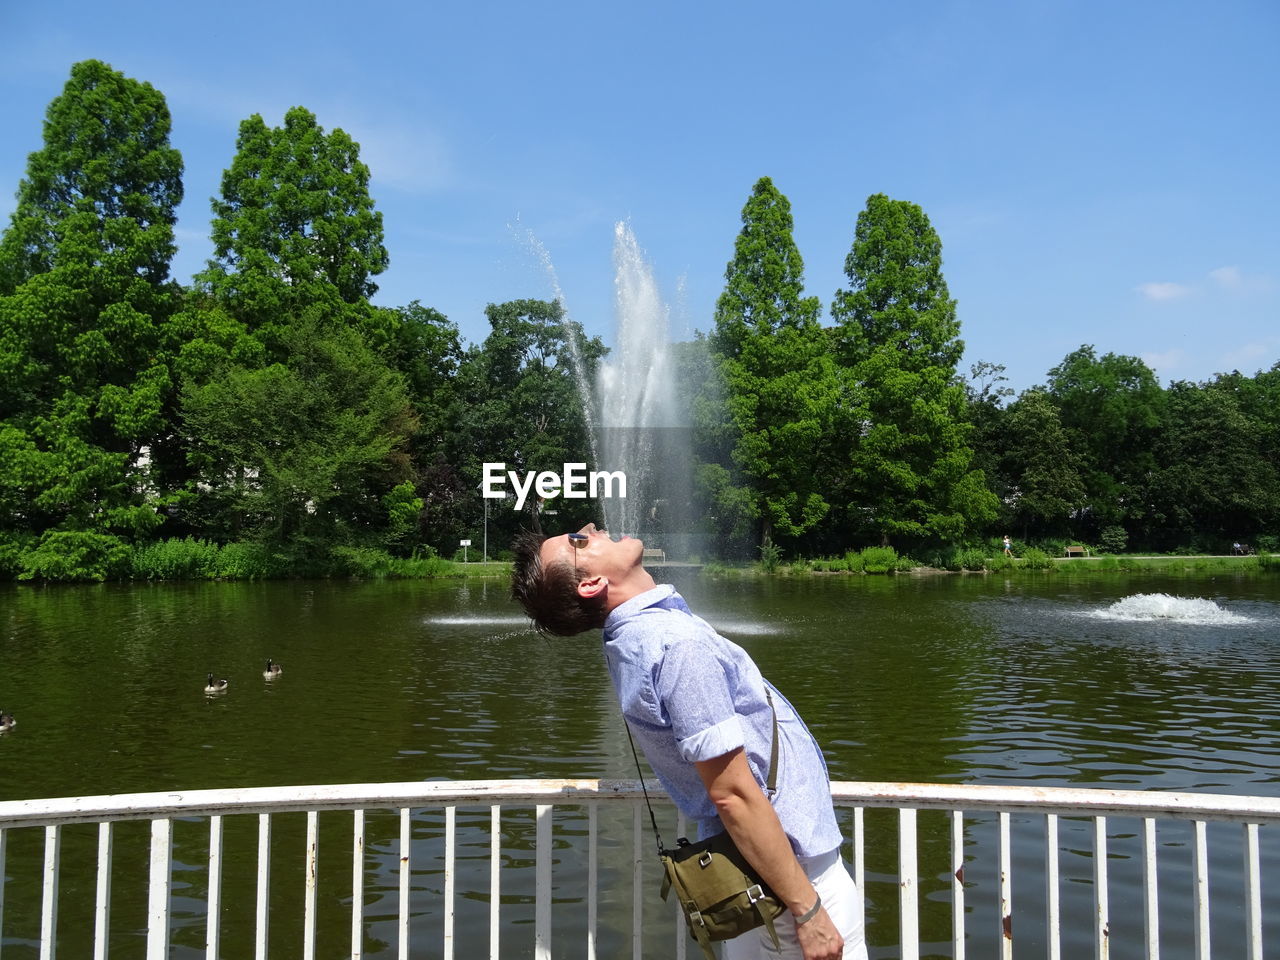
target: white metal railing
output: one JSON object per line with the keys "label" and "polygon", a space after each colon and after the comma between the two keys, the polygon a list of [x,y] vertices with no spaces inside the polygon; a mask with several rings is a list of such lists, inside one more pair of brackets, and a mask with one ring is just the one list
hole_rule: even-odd
{"label": "white metal railing", "polygon": [[[72,824],[97,824],[92,946],[94,960],[106,960],[112,914],[113,823],[140,820],[150,822],[145,934],[147,960],[170,956],[174,867],[174,824],[200,818],[208,821],[203,951],[208,960],[222,956],[223,872],[224,818],[257,816],[256,890],[253,929],[254,956],[264,960],[268,951],[274,815],[303,812],[307,823],[302,870],[301,957],[313,960],[317,953],[318,875],[321,812],[352,812],[350,957],[363,958],[368,941],[366,811],[398,811],[395,950],[401,960],[411,955],[411,920],[424,904],[412,894],[415,811],[443,812],[443,890],[431,909],[441,916],[443,958],[454,957],[458,882],[457,811],[488,808],[488,888],[468,890],[470,900],[488,900],[488,955],[495,959],[511,929],[503,927],[503,809],[532,809],[534,842],[533,953],[538,960],[552,957],[554,843],[553,810],[570,807],[586,825],[583,948],[587,957],[595,960],[599,941],[601,865],[601,810],[630,816],[630,941],[633,958],[645,953],[643,911],[652,898],[653,854],[637,781],[585,780],[485,780],[186,791],[0,802],[0,956],[5,952],[5,888],[20,888],[28,878],[6,874],[6,837],[43,827],[38,938],[40,960],[53,960],[59,943],[58,917],[62,830]],[[951,956],[963,960],[979,934],[999,940],[998,956],[1012,958],[1015,897],[1033,900],[1045,957],[1061,960],[1064,930],[1091,924],[1094,957],[1110,956],[1111,928],[1109,863],[1120,846],[1141,842],[1142,956],[1158,960],[1161,940],[1157,821],[1189,825],[1193,957],[1210,958],[1209,824],[1233,824],[1242,853],[1241,869],[1228,886],[1239,889],[1241,929],[1231,936],[1249,960],[1262,960],[1264,917],[1278,911],[1263,911],[1262,862],[1280,863],[1280,850],[1261,857],[1260,827],[1280,822],[1280,798],[1078,788],[836,782],[832,799],[852,817],[852,869],[859,888],[891,883],[897,887],[897,948],[902,960],[917,960],[921,951],[922,880],[932,888],[928,901],[949,900]],[[1091,864],[1092,916],[1063,916],[1063,833],[1086,836]],[[1021,828],[1042,819],[1039,894],[1015,885],[1013,824]],[[870,869],[869,856],[882,857],[879,842],[869,842],[867,810],[896,810],[896,867],[887,872]],[[995,850],[971,836],[982,823],[995,828]],[[998,908],[981,932],[973,926],[981,903]],[[1141,831],[1109,831],[1109,818],[1135,819]],[[675,929],[674,955],[685,957],[685,937],[676,917]],[[921,841],[941,854],[920,870]],[[920,834],[920,814],[940,829]],[[1075,842],[1066,852],[1077,860],[1083,852]],[[1137,955],[1138,945],[1126,945],[1125,956]],[[616,826],[605,835],[612,844],[620,830]]]}

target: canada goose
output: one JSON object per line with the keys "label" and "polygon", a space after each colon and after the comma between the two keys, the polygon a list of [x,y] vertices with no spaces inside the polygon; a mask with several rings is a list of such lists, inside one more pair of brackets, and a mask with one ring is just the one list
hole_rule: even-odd
{"label": "canada goose", "polygon": [[16,720],[12,714],[6,714],[0,708],[0,732],[6,732],[16,727]]}
{"label": "canada goose", "polygon": [[213,673],[207,674],[207,682],[205,689],[205,693],[214,693],[223,692],[227,689],[228,683],[228,679],[220,679],[215,681]]}
{"label": "canada goose", "polygon": [[263,677],[268,680],[274,679],[282,674],[282,667],[271,659],[268,659],[263,673]]}

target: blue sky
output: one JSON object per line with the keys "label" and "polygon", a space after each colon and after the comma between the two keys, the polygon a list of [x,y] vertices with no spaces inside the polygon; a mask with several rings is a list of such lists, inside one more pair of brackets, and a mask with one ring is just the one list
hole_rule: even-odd
{"label": "blue sky", "polygon": [[276,124],[293,104],[308,107],[326,128],[343,127],[361,143],[392,261],[375,300],[391,306],[417,299],[444,312],[473,343],[485,337],[485,303],[554,295],[554,286],[530,236],[547,251],[572,316],[611,343],[614,329],[611,248],[615,221],[628,219],[663,285],[676,337],[709,328],[745,200],[757,178],[768,175],[791,201],[808,291],[830,305],[866,197],[878,192],[920,204],[942,237],[945,275],[959,308],[966,358],[1002,363],[1016,389],[1043,382],[1049,369],[1080,344],[1145,358],[1165,381],[1268,368],[1280,358],[1279,4],[1259,2],[945,2],[768,4],[745,0],[506,3],[181,3],[48,1],[0,4],[0,213],[6,222],[28,153],[40,146],[42,116],[76,60],[97,58],[165,93],[187,169],[173,274],[185,283],[208,257],[209,200],[232,156],[238,123],[253,112]]}

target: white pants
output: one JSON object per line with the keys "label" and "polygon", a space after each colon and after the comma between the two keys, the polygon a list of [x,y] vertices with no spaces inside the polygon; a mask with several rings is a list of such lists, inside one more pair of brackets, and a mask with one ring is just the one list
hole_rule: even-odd
{"label": "white pants", "polygon": [[[867,960],[863,923],[863,906],[860,894],[837,849],[827,854],[812,858],[801,858],[799,862],[805,870],[833,923],[844,939],[843,960]],[[781,947],[780,952],[775,949],[766,928],[760,927],[723,944],[722,960],[801,960],[802,954],[797,938],[795,925],[790,914],[785,912],[774,921]]]}

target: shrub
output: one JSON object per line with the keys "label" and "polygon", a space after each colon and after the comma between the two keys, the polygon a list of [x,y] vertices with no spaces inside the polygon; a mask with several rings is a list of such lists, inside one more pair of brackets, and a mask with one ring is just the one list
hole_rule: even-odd
{"label": "shrub", "polygon": [[1002,546],[1000,552],[996,553],[992,556],[985,558],[985,563],[986,569],[992,572],[1001,572],[1009,570],[1015,566],[1015,562],[1014,558],[1004,555]]}
{"label": "shrub", "polygon": [[760,566],[763,571],[771,574],[775,572],[781,560],[781,548],[767,536],[764,541],[758,548],[760,555]]}
{"label": "shrub", "polygon": [[793,575],[800,575],[808,572],[810,568],[810,562],[801,558],[797,558],[790,563],[790,573]]}
{"label": "shrub", "polygon": [[979,572],[986,569],[987,559],[983,550],[975,548],[966,548],[956,551],[956,561],[959,569],[974,572]]}
{"label": "shrub", "polygon": [[[1058,538],[1046,538],[1040,542],[1040,549],[1050,557],[1060,557],[1064,556],[1066,547],[1069,541]],[[1070,541],[1073,544],[1078,541]]]}
{"label": "shrub", "polygon": [[949,545],[937,551],[934,556],[932,565],[938,568],[956,572],[963,570],[963,564],[961,560],[959,549],[953,545]]}
{"label": "shrub", "polygon": [[280,568],[268,550],[260,544],[241,542],[224,544],[218,554],[216,577],[224,579],[261,579],[270,577]]}
{"label": "shrub", "polygon": [[908,556],[904,555],[900,555],[897,559],[895,567],[895,572],[908,572],[920,565],[914,560]]}
{"label": "shrub", "polygon": [[844,558],[835,558],[829,561],[829,569],[834,572],[848,572],[848,566]]}
{"label": "shrub", "polygon": [[852,573],[863,573],[865,564],[862,554],[856,551],[850,550],[844,555],[844,560],[847,570]]}
{"label": "shrub", "polygon": [[1280,536],[1269,534],[1262,534],[1257,537],[1255,545],[1257,551],[1259,555],[1265,553],[1272,554],[1280,552]]}
{"label": "shrub", "polygon": [[11,539],[0,540],[0,579],[10,579],[18,575],[22,567],[22,556],[35,545],[35,538],[27,535],[18,535]]}
{"label": "shrub", "polygon": [[24,553],[20,559],[21,569],[17,577],[22,580],[38,579],[60,581],[104,580],[126,574],[130,567],[131,548],[116,536],[82,531],[49,531],[44,534],[35,548]]}
{"label": "shrub", "polygon": [[1103,528],[1099,536],[1099,547],[1102,552],[1112,554],[1118,554],[1125,550],[1128,540],[1128,534],[1122,526],[1114,525]]}
{"label": "shrub", "polygon": [[870,574],[882,574],[891,572],[895,569],[897,558],[896,550],[891,547],[867,547],[861,551],[864,572]]}
{"label": "shrub", "polygon": [[1259,552],[1257,556],[1257,562],[1259,570],[1280,571],[1280,557],[1275,554],[1267,552]]}
{"label": "shrub", "polygon": [[390,574],[392,569],[392,557],[383,551],[375,549],[350,546],[339,546],[331,550],[333,574],[366,578],[384,578]]}
{"label": "shrub", "polygon": [[1022,558],[1022,566],[1028,569],[1047,570],[1053,568],[1053,561],[1049,554],[1043,550],[1029,546],[1023,553]]}
{"label": "shrub", "polygon": [[169,539],[134,548],[131,560],[131,570],[134,579],[168,580],[212,579],[218,575],[218,563],[219,549],[216,543],[188,536],[183,539]]}

